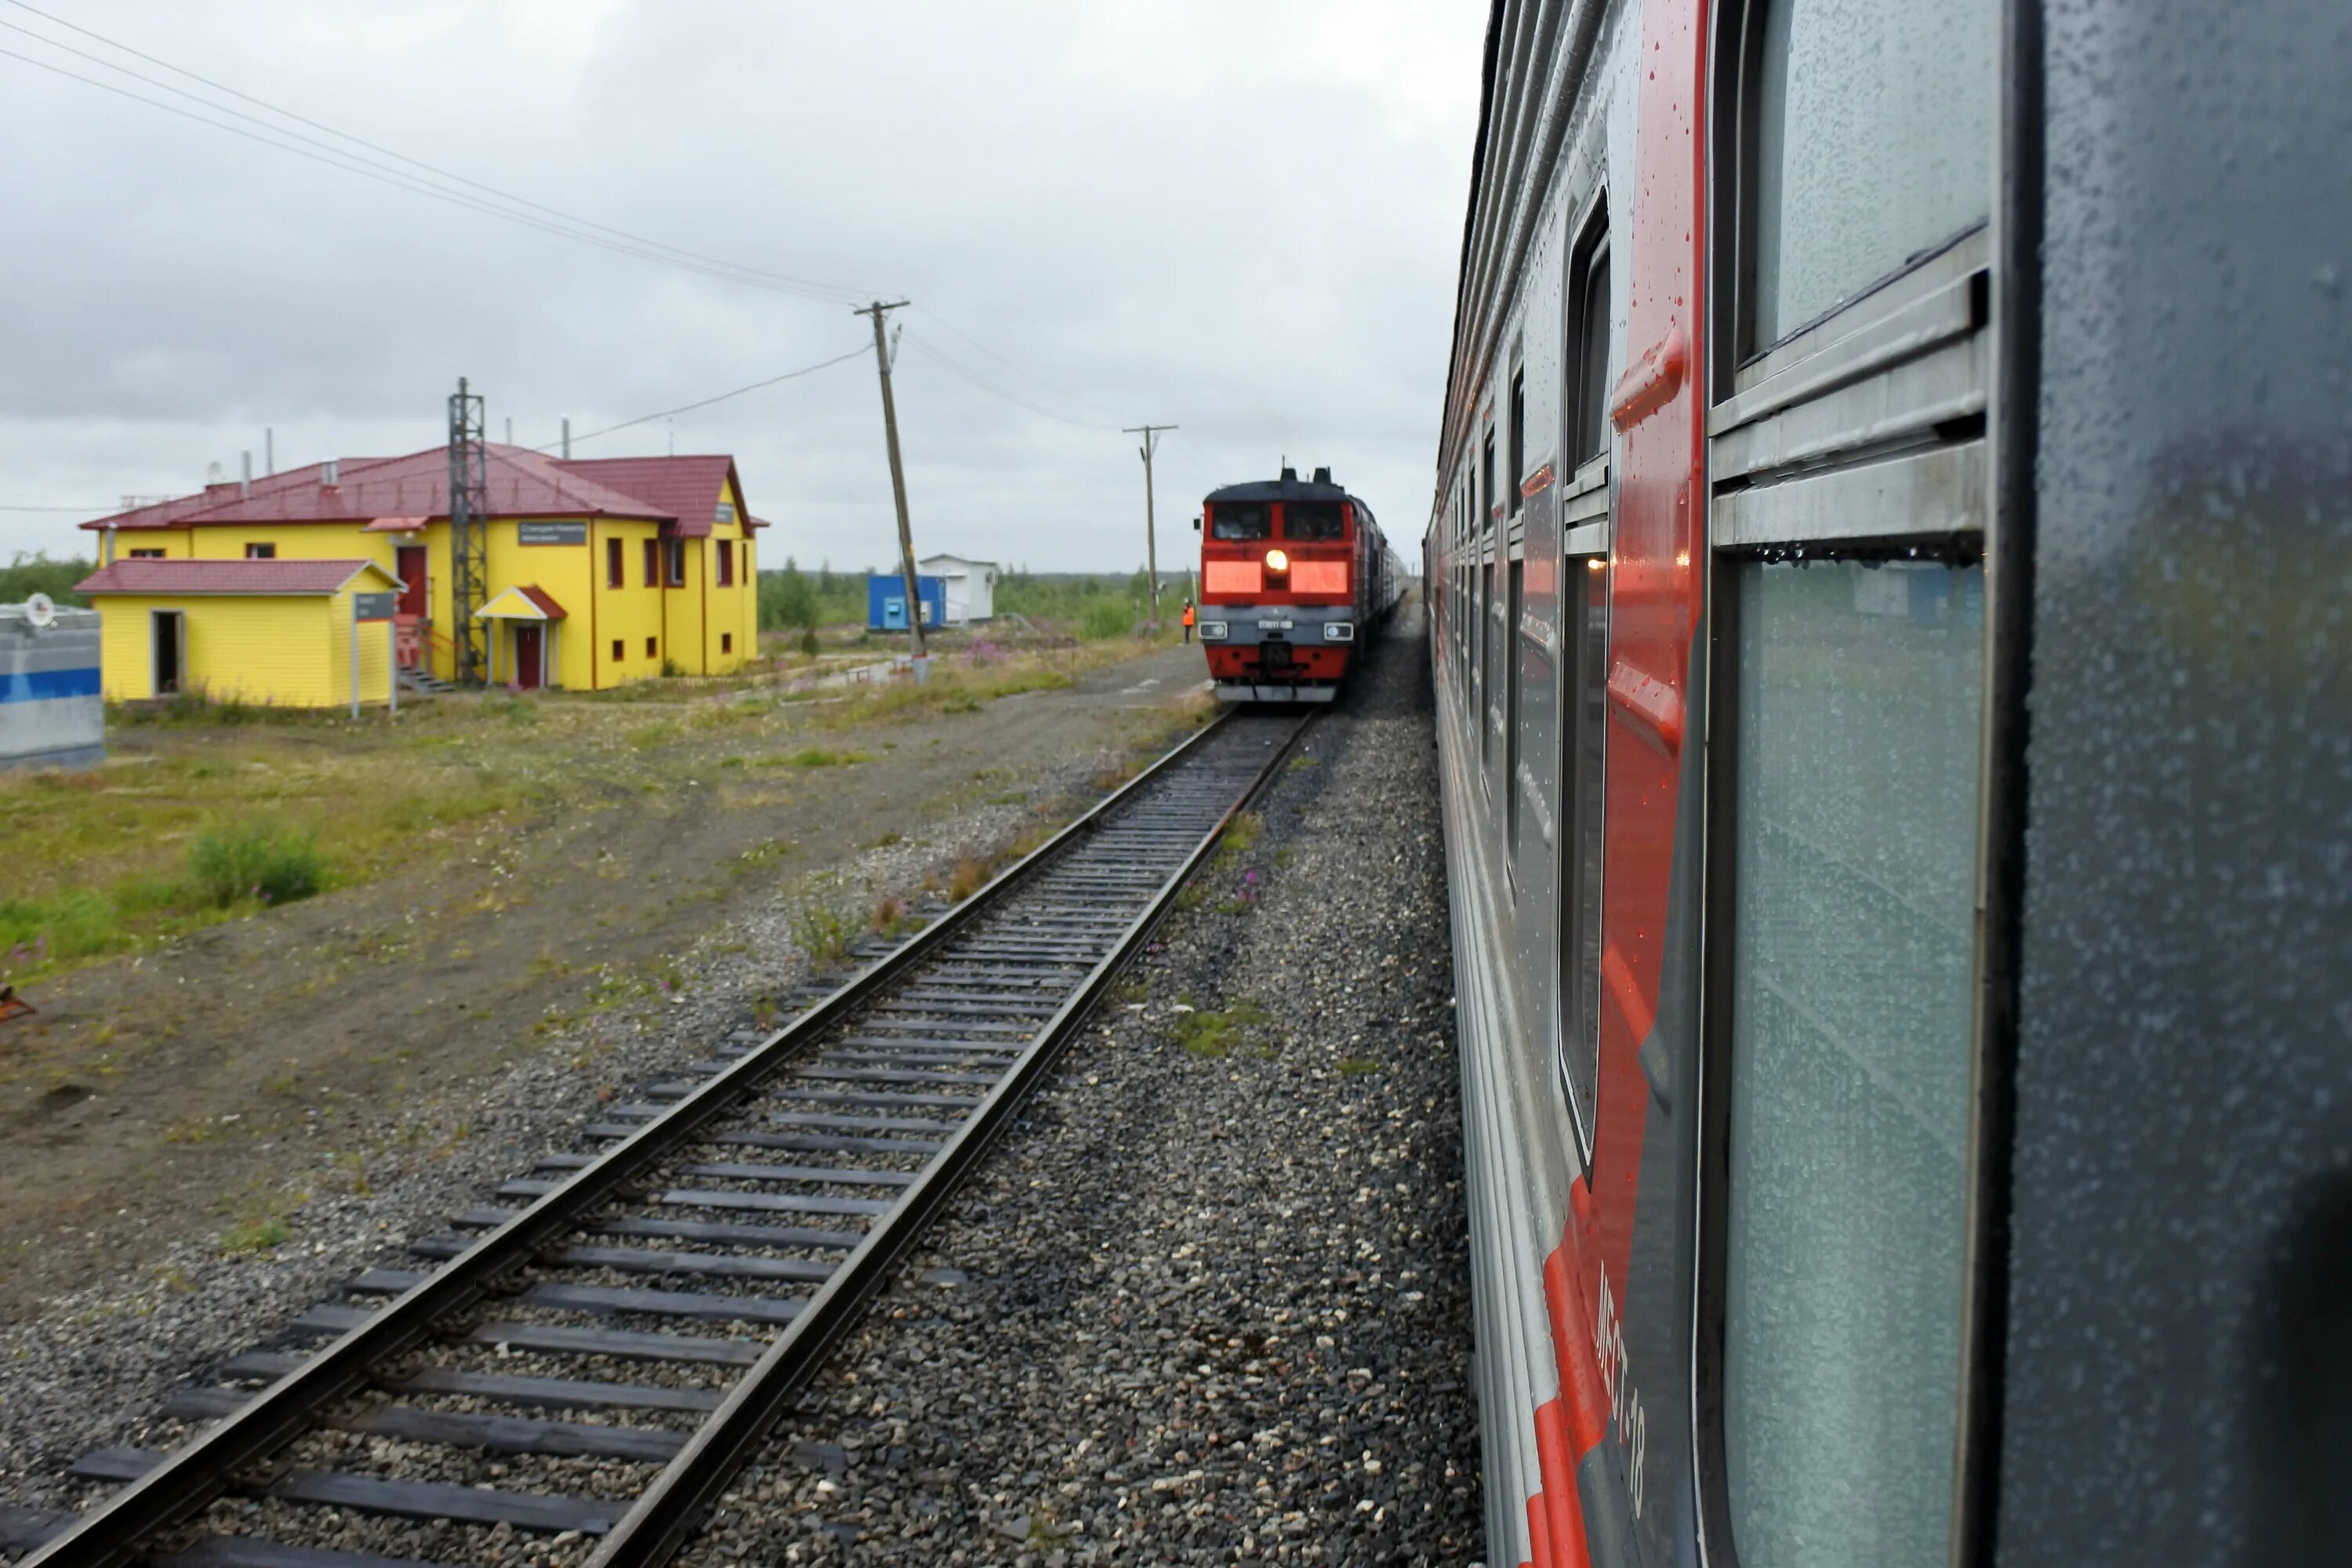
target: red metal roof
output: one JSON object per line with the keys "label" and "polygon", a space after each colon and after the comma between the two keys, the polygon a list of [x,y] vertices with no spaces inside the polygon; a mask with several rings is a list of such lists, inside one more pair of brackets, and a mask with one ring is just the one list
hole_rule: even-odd
{"label": "red metal roof", "polygon": [[393,582],[373,562],[359,559],[121,559],[78,583],[75,591],[85,594],[227,595],[331,595],[357,575],[373,568]]}
{"label": "red metal roof", "polygon": [[567,612],[552,596],[534,584],[520,584],[517,590],[541,610],[550,620],[559,620],[566,617]]}
{"label": "red metal roof", "polygon": [[741,490],[731,457],[721,455],[575,459],[559,464],[564,470],[656,505],[665,516],[675,519],[678,536],[703,537],[709,535],[728,481],[736,479],[735,492],[740,498]]}
{"label": "red metal roof", "polygon": [[[252,481],[249,493],[241,495],[237,483],[211,486],[198,494],[83,523],[82,528],[134,530],[233,524],[318,521],[369,523],[383,517],[446,518],[448,512],[447,449],[437,447],[398,458],[341,460],[337,483],[328,485],[324,463]],[[488,509],[492,517],[609,516],[665,522],[677,521],[677,514],[653,499],[624,492],[570,465],[526,448],[493,443],[485,448]]]}

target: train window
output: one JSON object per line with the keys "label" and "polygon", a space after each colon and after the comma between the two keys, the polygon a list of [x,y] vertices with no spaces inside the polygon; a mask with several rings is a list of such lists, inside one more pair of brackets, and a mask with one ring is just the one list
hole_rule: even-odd
{"label": "train window", "polygon": [[1495,666],[1502,639],[1496,635],[1496,622],[1499,619],[1496,580],[1497,573],[1490,544],[1487,556],[1480,569],[1482,614],[1479,653],[1477,722],[1480,734],[1481,785],[1492,793],[1493,742],[1500,724],[1496,689]]}
{"label": "train window", "polygon": [[1507,563],[1504,622],[1505,698],[1502,720],[1505,746],[1503,771],[1506,826],[1506,879],[1516,893],[1516,862],[1520,817],[1518,772],[1523,658],[1518,629],[1523,605],[1524,560],[1514,558]]}
{"label": "train window", "polygon": [[1608,453],[1611,428],[1608,416],[1612,310],[1610,258],[1604,199],[1575,249],[1568,311],[1574,356],[1563,404],[1573,414],[1570,436],[1571,468]]}
{"label": "train window", "polygon": [[1950,1552],[1965,1299],[1983,584],[1979,567],[1913,563],[1745,563],[1735,568],[1737,686],[1725,968],[1721,1393],[1723,1502],[1740,1568],[1940,1566]]}
{"label": "train window", "polygon": [[1608,557],[1598,553],[1565,561],[1562,575],[1562,637],[1559,667],[1559,1071],[1587,1158],[1591,1147],[1596,1105],[1601,1008],[1601,910],[1609,616]]}
{"label": "train window", "polygon": [[1752,131],[1747,268],[1752,302],[1743,347],[1761,351],[1988,218],[1990,210],[1997,10],[1984,0],[1768,0],[1750,11]]}
{"label": "train window", "polygon": [[1211,534],[1213,539],[1233,541],[1261,540],[1270,537],[1270,508],[1265,502],[1217,502],[1211,507]]}
{"label": "train window", "polygon": [[1509,399],[1507,483],[1507,508],[1515,516],[1522,505],[1521,485],[1525,476],[1526,447],[1525,437],[1525,370],[1519,370],[1512,378]]}
{"label": "train window", "polygon": [[1340,503],[1330,501],[1293,501],[1285,503],[1282,510],[1282,533],[1286,540],[1315,542],[1340,541],[1346,536]]}
{"label": "train window", "polygon": [[1499,512],[1496,487],[1496,464],[1495,434],[1491,425],[1486,431],[1483,447],[1481,485],[1485,502],[1476,519],[1481,534]]}
{"label": "train window", "polygon": [[1744,0],[1720,12],[1716,210],[1726,213],[1707,419],[1712,630],[1704,1072],[1706,1162],[1699,1332],[1702,1491],[1713,1568],[1926,1568],[1950,1561],[1961,1529],[1964,1428],[1979,1167],[1971,1134],[1979,1060],[1979,885],[1990,483],[1986,436],[1995,398],[1991,348],[1995,0]]}

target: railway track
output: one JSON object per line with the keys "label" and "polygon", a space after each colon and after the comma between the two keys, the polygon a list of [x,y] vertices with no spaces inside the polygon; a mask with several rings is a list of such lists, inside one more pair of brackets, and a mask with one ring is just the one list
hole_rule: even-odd
{"label": "railway track", "polygon": [[216,1384],[185,1390],[165,1412],[195,1426],[175,1450],[108,1449],[83,1456],[71,1473],[120,1488],[78,1514],[0,1518],[0,1545],[27,1552],[19,1568],[80,1568],[151,1560],[195,1568],[392,1568],[424,1558],[375,1546],[385,1524],[440,1521],[432,1562],[493,1557],[621,1568],[668,1560],[1014,1111],[1223,829],[1306,727],[1305,718],[1227,713],[966,901],[770,1037],[740,1039],[586,1131],[595,1149],[548,1158],[413,1247],[419,1268],[373,1269],[294,1322],[295,1349],[249,1352],[223,1363]]}

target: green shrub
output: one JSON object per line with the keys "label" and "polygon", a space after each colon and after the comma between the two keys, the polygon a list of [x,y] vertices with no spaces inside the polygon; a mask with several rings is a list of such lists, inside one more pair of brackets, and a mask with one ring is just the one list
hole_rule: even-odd
{"label": "green shrub", "polygon": [[96,562],[74,558],[53,560],[44,551],[29,553],[16,552],[9,563],[0,566],[0,603],[16,603],[28,598],[35,592],[46,593],[58,605],[84,606],[89,602],[74,591],[74,584],[96,570]]}
{"label": "green shrub", "polygon": [[791,934],[793,942],[819,968],[843,960],[857,934],[855,923],[841,910],[814,899],[801,905],[791,916]]}
{"label": "green shrub", "polygon": [[318,893],[324,884],[325,864],[313,835],[284,832],[258,824],[237,827],[208,827],[200,832],[189,853],[189,876],[213,904],[226,908],[249,897],[272,905],[299,900]]}
{"label": "green shrub", "polygon": [[1135,616],[1130,605],[1118,601],[1100,601],[1088,605],[1081,623],[1081,635],[1091,640],[1103,640],[1129,635],[1135,626]]}

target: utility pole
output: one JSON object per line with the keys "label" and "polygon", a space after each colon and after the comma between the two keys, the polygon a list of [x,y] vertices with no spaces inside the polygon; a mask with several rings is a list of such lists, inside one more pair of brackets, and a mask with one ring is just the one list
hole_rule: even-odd
{"label": "utility pole", "polygon": [[1147,486],[1147,570],[1150,584],[1151,620],[1156,629],[1160,619],[1160,585],[1156,568],[1156,531],[1154,510],[1152,467],[1158,434],[1181,428],[1174,425],[1147,425],[1136,427],[1123,427],[1123,433],[1140,434],[1144,439],[1139,453],[1145,468]]}
{"label": "utility pole", "polygon": [[901,554],[903,578],[914,657],[927,658],[918,572],[913,550],[906,489],[891,382],[890,358],[884,328],[887,312],[911,303],[908,300],[887,303],[877,300],[852,313],[871,317]]}

